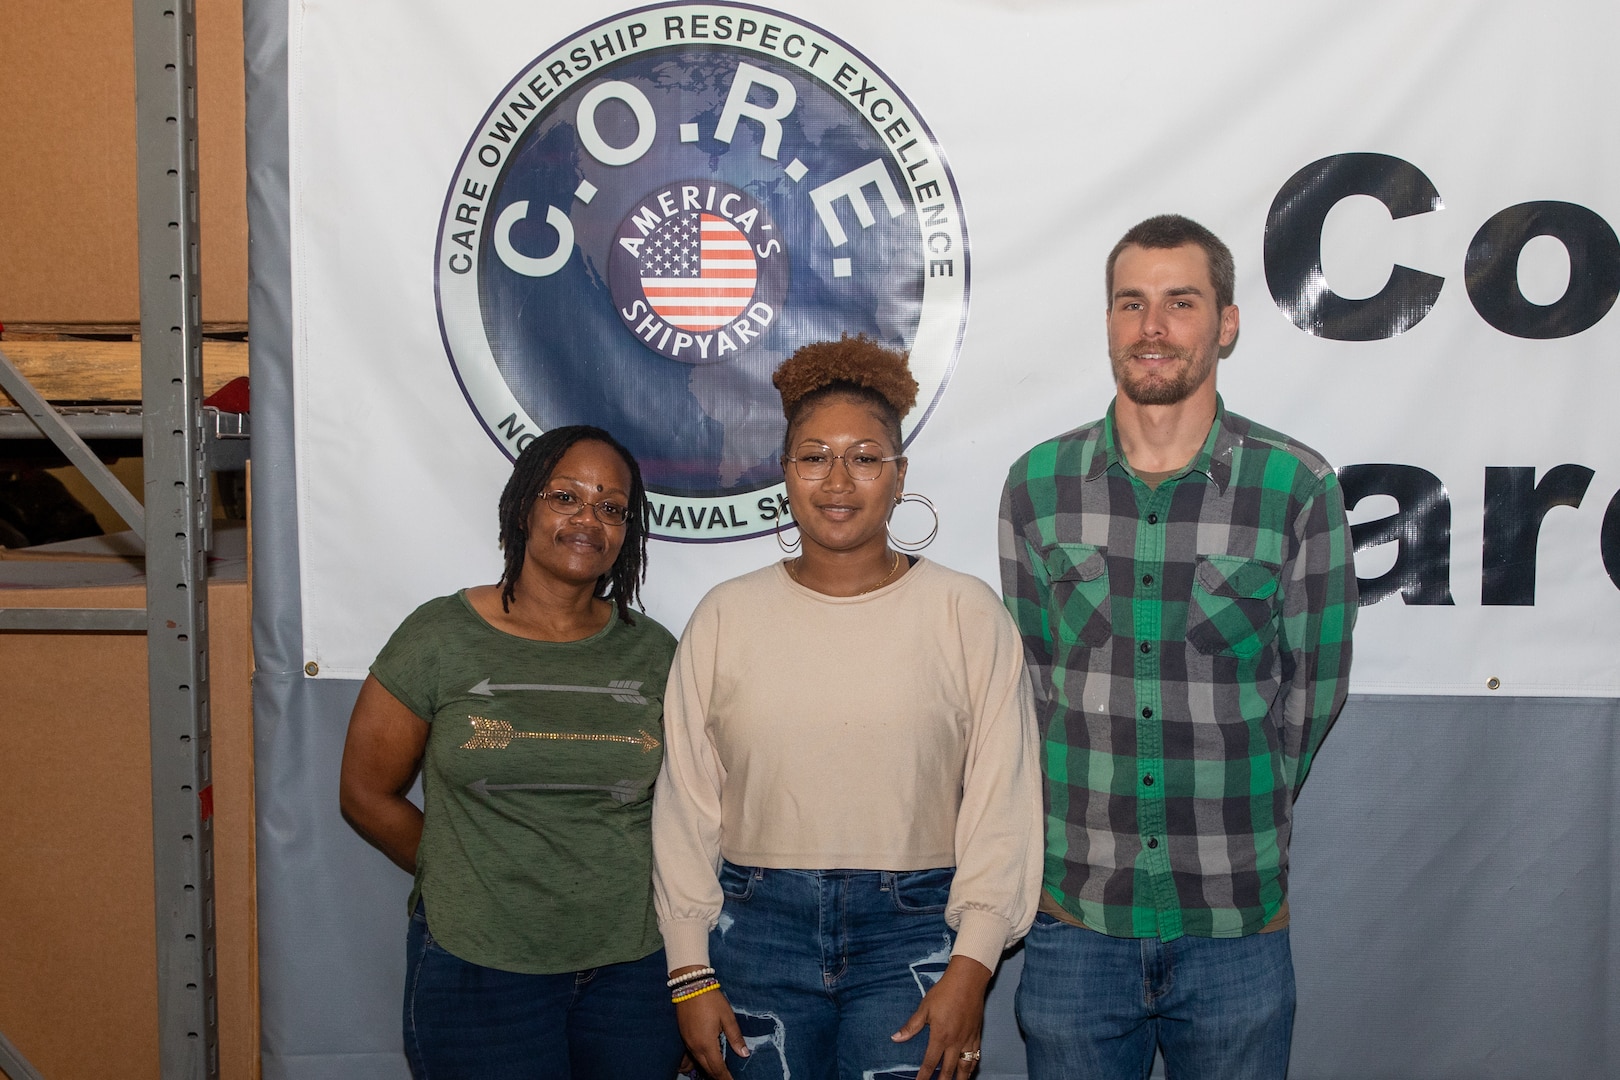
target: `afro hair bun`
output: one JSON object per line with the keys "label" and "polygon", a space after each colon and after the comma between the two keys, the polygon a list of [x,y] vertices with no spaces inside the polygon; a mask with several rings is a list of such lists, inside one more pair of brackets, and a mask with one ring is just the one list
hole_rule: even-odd
{"label": "afro hair bun", "polygon": [[775,370],[771,379],[781,396],[784,415],[791,418],[800,402],[818,391],[840,384],[849,384],[872,391],[887,402],[899,417],[904,417],[916,404],[919,385],[910,373],[906,354],[883,346],[861,334],[852,337],[845,333],[836,341],[821,341],[802,346]]}

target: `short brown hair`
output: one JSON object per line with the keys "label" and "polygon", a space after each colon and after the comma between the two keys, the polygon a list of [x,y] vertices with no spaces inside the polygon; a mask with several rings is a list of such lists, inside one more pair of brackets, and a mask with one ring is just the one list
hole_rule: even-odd
{"label": "short brown hair", "polygon": [[[920,387],[909,371],[906,353],[885,347],[862,334],[843,335],[836,341],[824,341],[803,345],[776,369],[771,380],[780,393],[788,434],[802,414],[829,397],[848,396],[871,406],[883,420],[897,451],[902,445],[900,420],[914,407]],[[789,435],[784,433],[784,449]]]}
{"label": "short brown hair", "polygon": [[1106,264],[1106,305],[1111,306],[1113,302],[1114,269],[1119,255],[1128,245],[1157,250],[1171,249],[1194,243],[1205,252],[1217,306],[1222,310],[1233,303],[1235,288],[1235,264],[1230,248],[1206,227],[1179,214],[1165,214],[1146,219],[1128,230],[1110,252]]}

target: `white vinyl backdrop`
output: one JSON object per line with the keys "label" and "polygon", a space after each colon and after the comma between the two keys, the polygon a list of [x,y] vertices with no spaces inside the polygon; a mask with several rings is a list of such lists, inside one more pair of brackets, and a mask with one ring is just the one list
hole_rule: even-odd
{"label": "white vinyl backdrop", "polygon": [[[1395,594],[1362,611],[1352,689],[1361,693],[1620,695],[1620,594],[1599,557],[1599,527],[1620,483],[1620,435],[1612,418],[1620,380],[1620,313],[1572,336],[1534,341],[1497,331],[1478,314],[1464,286],[1464,257],[1478,228],[1503,208],[1544,199],[1573,203],[1620,224],[1620,133],[1593,118],[1620,95],[1620,72],[1607,54],[1620,38],[1620,9],[1555,0],[1535,8],[1428,0],[1303,5],[1267,0],[1199,4],[805,0],[790,11],[861,51],[910,99],[949,158],[968,228],[972,273],[967,325],[954,373],[935,411],[911,445],[908,487],[932,498],[943,521],[929,557],[996,582],[994,512],[1006,465],[1031,443],[1101,415],[1112,394],[1103,343],[1102,259],[1121,231],[1152,213],[1181,211],[1220,233],[1237,255],[1242,331],[1218,378],[1228,407],[1296,436],[1340,466],[1389,462],[1418,466],[1440,478],[1451,501],[1450,606],[1408,606]],[[410,0],[409,19],[357,4],[290,4],[290,171],[300,555],[305,658],[321,676],[358,677],[401,617],[424,599],[498,576],[495,502],[510,466],[465,402],[440,339],[434,300],[434,243],[447,188],[476,123],[510,79],[557,42],[629,5]],[[1272,300],[1261,261],[1269,208],[1282,185],[1308,163],[1348,152],[1389,155],[1413,164],[1437,187],[1444,209],[1397,220],[1369,196],[1348,197],[1329,214],[1321,240],[1327,285],[1350,298],[1375,295],[1398,263],[1447,279],[1432,312],[1405,333],[1378,341],[1332,341],[1301,332]],[[1512,465],[1544,472],[1570,462],[1595,471],[1580,507],[1553,507],[1542,524],[1534,605],[1481,605],[1485,469]],[[676,632],[710,585],[780,556],[769,537],[723,544],[653,543],[645,599],[650,612]],[[1527,299],[1549,305],[1564,294],[1571,262],[1555,239],[1527,244],[1517,269]],[[1393,543],[1358,553],[1361,577],[1378,576],[1395,558]],[[1390,514],[1394,501],[1374,496],[1351,514],[1356,522]]]}

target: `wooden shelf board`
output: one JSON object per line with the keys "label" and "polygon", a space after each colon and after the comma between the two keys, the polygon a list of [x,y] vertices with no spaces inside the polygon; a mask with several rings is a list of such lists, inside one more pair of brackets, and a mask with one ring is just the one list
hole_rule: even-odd
{"label": "wooden shelf board", "polygon": [[[0,349],[46,400],[54,402],[103,403],[138,403],[141,399],[140,342],[133,341],[69,340],[12,340],[9,326],[6,340],[0,343]],[[242,341],[205,340],[202,347],[204,393],[209,395],[234,378],[248,374],[249,343]],[[0,391],[0,407],[16,404]]]}

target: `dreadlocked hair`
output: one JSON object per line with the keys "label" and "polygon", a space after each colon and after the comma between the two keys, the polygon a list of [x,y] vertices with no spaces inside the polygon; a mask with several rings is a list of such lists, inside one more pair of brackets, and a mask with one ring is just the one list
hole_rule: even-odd
{"label": "dreadlocked hair", "polygon": [[871,407],[882,420],[897,452],[902,445],[901,419],[914,407],[920,387],[909,371],[906,353],[885,347],[860,333],[852,337],[846,333],[839,340],[816,342],[801,347],[776,369],[771,380],[780,393],[788,430],[784,435],[784,452],[799,418],[828,398],[850,397]]}
{"label": "dreadlocked hair", "polygon": [[608,432],[595,426],[575,425],[551,429],[534,438],[520,453],[499,501],[500,543],[506,561],[500,582],[503,611],[508,611],[525,561],[529,519],[536,501],[545,492],[558,463],[574,444],[595,440],[611,448],[623,459],[631,478],[623,545],[610,571],[598,579],[594,596],[614,601],[620,621],[634,626],[630,604],[640,604],[639,588],[645,577],[649,503],[639,466],[632,453]]}

